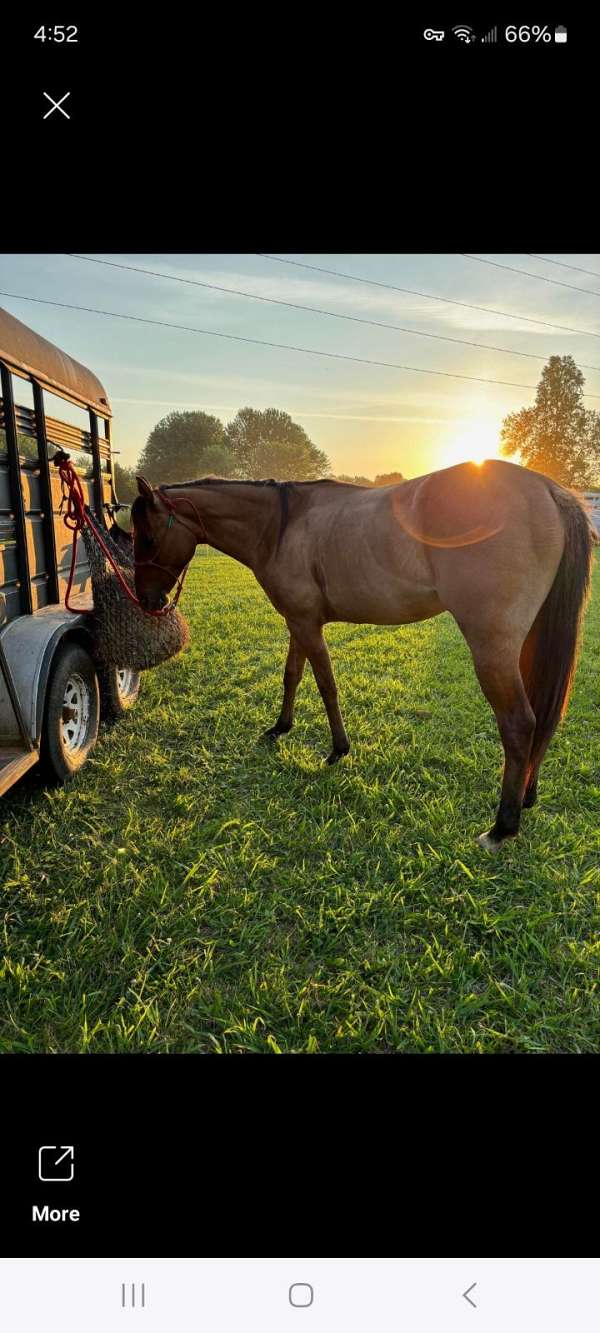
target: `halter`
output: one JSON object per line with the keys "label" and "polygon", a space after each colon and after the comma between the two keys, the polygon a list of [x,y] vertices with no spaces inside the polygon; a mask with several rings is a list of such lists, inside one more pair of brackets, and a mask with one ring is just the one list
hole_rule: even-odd
{"label": "halter", "polygon": [[[175,571],[172,567],[162,564],[158,561],[166,535],[175,522],[179,522],[196,537],[193,526],[177,511],[177,505],[166,495],[163,487],[159,487],[154,492],[161,500],[169,512],[167,526],[163,539],[154,554],[147,560],[134,560],[134,568],[152,566],[165,573],[176,582],[177,588],[173,604],[177,604],[186,574],[189,567],[189,561],[181,572]],[[189,496],[183,496],[182,500],[190,505],[194,513],[200,532],[200,536],[196,538],[196,542],[209,542],[204,523],[195,505]]]}

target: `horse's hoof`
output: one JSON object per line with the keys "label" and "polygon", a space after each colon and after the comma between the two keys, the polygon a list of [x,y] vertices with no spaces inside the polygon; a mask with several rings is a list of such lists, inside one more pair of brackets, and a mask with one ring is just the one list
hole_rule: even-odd
{"label": "horse's hoof", "polygon": [[504,839],[497,840],[490,835],[490,833],[483,833],[477,837],[477,844],[489,852],[496,853],[501,849]]}
{"label": "horse's hoof", "polygon": [[281,734],[275,727],[273,727],[263,732],[259,737],[259,741],[272,744],[276,742]]}
{"label": "horse's hoof", "polygon": [[338,762],[343,757],[349,753],[350,747],[349,746],[341,750],[332,750],[326,760],[326,765],[332,765]]}

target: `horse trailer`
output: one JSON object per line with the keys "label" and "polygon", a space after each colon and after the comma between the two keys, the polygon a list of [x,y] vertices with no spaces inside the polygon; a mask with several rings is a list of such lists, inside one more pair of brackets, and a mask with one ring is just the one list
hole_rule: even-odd
{"label": "horse trailer", "polygon": [[[92,372],[0,308],[0,795],[38,762],[51,782],[66,781],[82,767],[95,743],[101,716],[115,720],[134,705],[140,687],[137,672],[104,668],[95,660],[87,613],[92,607],[91,579],[84,544],[78,539],[73,587],[77,597],[75,614],[63,606],[72,553],[72,534],[63,522],[64,500],[60,479],[51,463],[54,452],[67,451],[83,486],[85,500],[99,525],[106,529],[118,510],[111,445],[111,407],[104,387]],[[59,409],[79,422],[61,420],[51,413]],[[53,399],[63,400],[70,408],[54,407]]]}
{"label": "horse trailer", "polygon": [[600,491],[589,491],[583,493],[583,498],[587,503],[592,521],[598,533],[600,534]]}

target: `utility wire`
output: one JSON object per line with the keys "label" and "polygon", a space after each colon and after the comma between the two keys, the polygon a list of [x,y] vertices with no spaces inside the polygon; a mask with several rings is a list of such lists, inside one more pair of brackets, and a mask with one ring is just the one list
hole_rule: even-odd
{"label": "utility wire", "polygon": [[461,254],[461,256],[479,263],[486,264],[497,268],[524,276],[528,276],[537,280],[588,295],[600,296],[600,292],[582,288],[524,270],[516,268],[494,261],[470,254]]}
{"label": "utility wire", "polygon": [[[295,345],[285,344],[212,330],[209,330],[94,308],[26,296],[9,292],[0,291],[0,295],[16,300],[20,300],[101,315],[156,326],[170,328],[202,335],[289,351],[294,351],[313,356],[406,371],[439,377],[534,391],[537,386],[442,371],[370,359]],[[600,400],[600,394],[585,394],[584,396]]]}
{"label": "utility wire", "polygon": [[[67,252],[67,256],[75,259],[158,278],[195,286],[217,292],[225,293],[305,312],[317,314],[383,329],[455,344],[543,361],[548,358],[539,354],[490,345],[471,340],[466,340],[419,330],[412,327],[405,327],[334,311],[327,309],[314,307],[206,282],[138,267]],[[582,368],[600,372],[600,366],[580,363]]]}
{"label": "utility wire", "polygon": [[437,301],[467,309],[480,311],[487,314],[493,314],[561,331],[599,338],[599,332],[566,326],[525,316],[519,313],[509,312],[481,306],[423,292],[413,289],[409,289],[351,274],[325,268],[257,251],[258,256],[271,261],[294,266],[335,277],[342,278],[388,290],[418,296],[424,299]]}
{"label": "utility wire", "polygon": [[551,264],[599,278],[600,278],[600,272],[596,271],[588,270],[584,268],[565,263],[564,261],[557,261],[550,259],[538,254],[528,254],[528,256],[542,261],[546,263]]}

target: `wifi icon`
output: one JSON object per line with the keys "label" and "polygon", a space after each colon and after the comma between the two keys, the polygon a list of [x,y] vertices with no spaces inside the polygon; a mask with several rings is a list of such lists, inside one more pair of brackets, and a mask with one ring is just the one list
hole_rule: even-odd
{"label": "wifi icon", "polygon": [[475,35],[472,28],[466,25],[457,25],[452,30],[454,35],[462,41],[468,44],[476,40]]}

